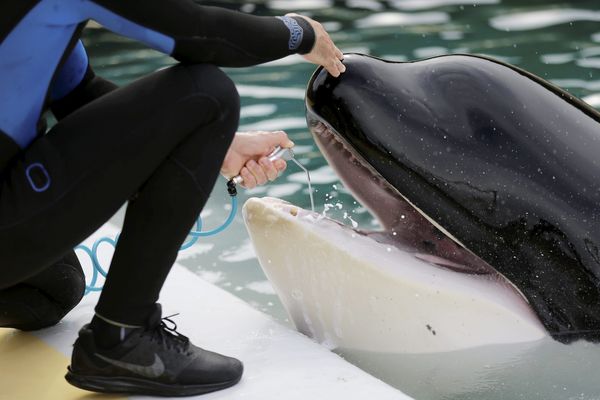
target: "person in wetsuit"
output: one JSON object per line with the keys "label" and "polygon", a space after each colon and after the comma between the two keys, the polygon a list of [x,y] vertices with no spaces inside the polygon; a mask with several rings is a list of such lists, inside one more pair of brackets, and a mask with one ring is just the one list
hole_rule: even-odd
{"label": "person in wetsuit", "polygon": [[[200,349],[163,323],[157,297],[181,245],[210,194],[219,172],[228,177],[241,173],[248,188],[275,178],[286,162],[271,163],[265,156],[276,146],[292,146],[285,133],[235,134],[239,117],[239,97],[231,80],[218,67],[250,66],[298,53],[337,76],[344,71],[343,57],[320,24],[304,16],[260,17],[215,7],[201,6],[189,0],[3,0],[0,5],[0,327],[34,330],[55,324],[81,300],[86,282],[73,248],[106,222],[127,201],[126,218],[92,322],[80,330],[66,379],[76,386],[93,391],[175,396],[199,394],[231,386],[240,380],[243,368],[238,360]],[[137,40],[178,60],[178,64],[151,74],[121,88],[93,73],[84,47],[79,38],[87,20],[95,20],[109,30]],[[49,109],[59,122],[47,132],[42,115]]]}

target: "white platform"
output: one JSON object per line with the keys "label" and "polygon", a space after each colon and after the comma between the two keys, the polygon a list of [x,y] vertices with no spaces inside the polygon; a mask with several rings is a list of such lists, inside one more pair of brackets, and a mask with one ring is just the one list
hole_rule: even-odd
{"label": "white platform", "polygon": [[[203,280],[179,265],[175,265],[162,292],[163,314],[180,313],[175,319],[180,331],[191,339],[196,345],[242,359],[245,365],[245,373],[241,382],[233,388],[198,397],[206,400],[219,399],[254,399],[258,400],[281,399],[378,399],[410,399],[406,395],[366,373],[299,333],[281,325],[270,317],[256,310],[238,298]],[[35,336],[58,352],[65,359],[70,358],[71,348],[79,328],[91,319],[98,294],[90,294],[56,327],[39,332]],[[27,372],[14,371],[14,365],[10,371],[14,378],[10,382],[6,382],[0,399],[17,399],[26,398],[24,385],[50,384],[34,377],[18,384],[14,380]],[[0,351],[13,351],[14,343],[27,342],[27,335],[0,329]],[[95,398],[82,391],[71,393],[69,397],[46,391],[45,399]],[[107,225],[90,239],[102,236],[115,236],[116,228]],[[9,379],[8,375],[1,373],[8,370],[0,358],[0,381]],[[56,376],[64,375],[64,371],[52,371]],[[56,378],[51,386],[62,385]],[[102,251],[111,252],[107,245]],[[27,352],[26,348],[14,350]],[[53,387],[56,393],[61,391]]]}

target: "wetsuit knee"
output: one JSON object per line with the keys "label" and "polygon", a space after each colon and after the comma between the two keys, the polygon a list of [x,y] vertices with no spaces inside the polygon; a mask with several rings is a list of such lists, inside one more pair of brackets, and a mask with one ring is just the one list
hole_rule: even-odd
{"label": "wetsuit knee", "polygon": [[186,70],[193,82],[196,91],[204,95],[209,97],[216,102],[219,112],[219,120],[223,125],[223,132],[231,135],[232,139],[239,122],[240,104],[240,97],[233,81],[219,68],[213,65],[207,64],[181,64],[180,66]]}
{"label": "wetsuit knee", "polygon": [[36,330],[55,325],[73,308],[80,302],[85,290],[85,278],[80,264],[73,251],[60,260],[36,275],[14,286],[0,291],[0,327],[10,327],[22,330]]}

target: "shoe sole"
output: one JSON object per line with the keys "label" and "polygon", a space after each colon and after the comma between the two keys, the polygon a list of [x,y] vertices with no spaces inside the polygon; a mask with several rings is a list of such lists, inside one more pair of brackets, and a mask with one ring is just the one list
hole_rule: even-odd
{"label": "shoe sole", "polygon": [[121,394],[132,394],[156,396],[171,397],[181,397],[186,396],[199,395],[221,390],[235,385],[241,380],[241,376],[231,381],[215,384],[189,385],[177,385],[165,384],[137,378],[127,377],[107,377],[82,375],[75,373],[69,369],[65,378],[70,384],[81,389],[95,392]]}

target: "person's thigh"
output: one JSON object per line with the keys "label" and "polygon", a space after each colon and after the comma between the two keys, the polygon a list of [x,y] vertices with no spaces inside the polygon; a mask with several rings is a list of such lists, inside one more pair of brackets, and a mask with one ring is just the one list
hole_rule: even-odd
{"label": "person's thigh", "polygon": [[[122,204],[133,195],[163,161],[190,133],[220,117],[220,103],[215,82],[227,82],[224,74],[214,66],[185,66],[179,65],[155,73],[108,94],[85,106],[61,121],[46,135],[36,140],[0,177],[0,289],[10,286],[32,275],[54,262],[88,236],[115,213]],[[204,82],[209,90],[203,90]]]}

